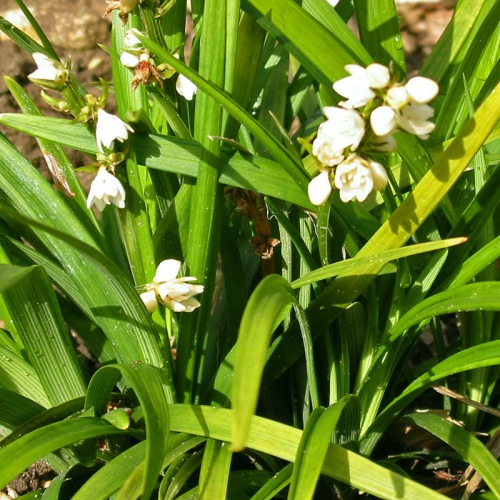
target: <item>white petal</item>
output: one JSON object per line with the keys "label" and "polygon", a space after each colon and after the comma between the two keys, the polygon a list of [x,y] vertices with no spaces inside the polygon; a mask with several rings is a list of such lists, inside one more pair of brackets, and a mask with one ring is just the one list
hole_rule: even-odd
{"label": "white petal", "polygon": [[182,302],[178,302],[170,300],[169,300],[164,303],[167,307],[175,312],[186,312],[186,308],[183,304]]}
{"label": "white petal", "polygon": [[357,65],[346,65],[345,69],[352,75],[339,80],[333,84],[333,89],[341,96],[348,98],[348,100],[340,103],[342,107],[350,109],[362,107],[375,97],[374,93],[370,88],[367,76],[366,69]]}
{"label": "white petal", "polygon": [[57,61],[51,59],[43,53],[33,53],[33,58],[38,66],[37,70],[29,75],[31,78],[43,80],[56,80],[58,75],[59,70]]}
{"label": "white petal", "polygon": [[321,125],[318,132],[318,136],[321,134],[328,137],[335,149],[340,151],[349,146],[353,150],[357,149],[365,133],[365,122],[362,116],[356,111],[352,109],[345,109],[337,107],[325,107],[323,111],[329,120]]}
{"label": "white petal", "polygon": [[437,96],[439,92],[439,88],[438,84],[434,81],[428,78],[418,76],[410,79],[405,86],[405,87],[410,97],[411,102],[418,104],[424,104],[429,102]]}
{"label": "white petal", "polygon": [[125,66],[130,68],[134,68],[138,65],[140,61],[139,57],[126,51],[121,54],[120,58],[120,62]]}
{"label": "white petal", "polygon": [[378,136],[385,136],[390,134],[395,129],[396,125],[396,114],[392,108],[388,106],[380,106],[373,110],[370,116],[370,122],[373,132]]}
{"label": "white petal", "polygon": [[332,189],[327,170],[323,170],[320,174],[310,181],[308,187],[308,192],[309,198],[312,204],[318,206],[323,205],[328,199],[331,193]]}
{"label": "white petal", "polygon": [[191,101],[197,92],[197,86],[193,83],[186,77],[180,74],[177,79],[176,84],[176,88],[177,92],[187,100]]}
{"label": "white petal", "polygon": [[369,163],[373,181],[373,189],[378,190],[384,189],[387,185],[388,179],[387,173],[384,167],[380,164],[371,160]]}
{"label": "white petal", "polygon": [[152,313],[157,309],[158,305],[156,298],[156,295],[154,290],[149,290],[151,291],[144,292],[140,294],[140,298],[144,303],[147,309],[150,313]]}
{"label": "white petal", "polygon": [[375,89],[382,89],[388,86],[390,79],[390,73],[387,67],[377,63],[374,63],[369,65],[366,69],[366,75],[370,88]]}
{"label": "white petal", "polygon": [[397,150],[397,145],[392,135],[387,135],[389,136],[376,137],[372,140],[372,144],[375,150],[384,153],[391,153]]}
{"label": "white petal", "polygon": [[410,104],[403,108],[397,116],[398,126],[407,132],[417,136],[422,139],[426,140],[435,127],[435,124],[427,120],[433,116],[434,110],[429,106],[425,104]]}
{"label": "white petal", "polygon": [[181,266],[181,262],[177,260],[173,259],[168,259],[163,261],[158,265],[155,276],[153,281],[157,283],[162,283],[172,281],[176,278],[180,270]]}
{"label": "white petal", "polygon": [[184,312],[191,312],[193,311],[200,306],[200,302],[193,298],[191,297],[181,302],[185,309]]}
{"label": "white petal", "polygon": [[128,30],[126,35],[123,40],[124,45],[128,47],[134,47],[142,45],[142,43],[137,37],[132,29]]}
{"label": "white petal", "polygon": [[392,86],[387,92],[386,97],[386,101],[394,110],[398,110],[402,108],[408,104],[410,99],[407,91],[405,87],[399,86]]}

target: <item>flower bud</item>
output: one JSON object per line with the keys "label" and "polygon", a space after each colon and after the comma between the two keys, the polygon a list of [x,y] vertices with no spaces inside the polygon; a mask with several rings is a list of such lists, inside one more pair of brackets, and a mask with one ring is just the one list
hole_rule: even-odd
{"label": "flower bud", "polygon": [[373,132],[378,136],[384,136],[388,135],[393,132],[396,126],[396,113],[391,107],[387,106],[380,106],[373,110],[370,116],[370,122]]}
{"label": "flower bud", "polygon": [[328,170],[323,170],[322,172],[309,182],[308,188],[308,192],[309,198],[312,204],[318,206],[323,205],[328,199],[331,193],[332,189],[329,177],[329,173]]}

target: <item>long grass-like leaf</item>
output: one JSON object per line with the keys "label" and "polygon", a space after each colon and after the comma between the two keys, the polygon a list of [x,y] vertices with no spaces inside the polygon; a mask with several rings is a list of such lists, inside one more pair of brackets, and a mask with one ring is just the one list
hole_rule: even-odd
{"label": "long grass-like leaf", "polygon": [[261,379],[271,335],[277,325],[277,320],[281,320],[290,307],[295,301],[292,290],[286,280],[278,275],[272,274],[266,278],[257,286],[249,300],[244,312],[239,331],[234,368],[234,377],[232,397],[232,405],[234,412],[233,428],[231,441],[233,451],[238,451],[244,448],[246,441],[252,416],[256,410]]}
{"label": "long grass-like leaf", "polygon": [[52,404],[56,405],[83,395],[86,387],[81,371],[52,286],[45,270],[38,266],[34,266],[16,285],[3,292],[5,300],[22,338],[33,367],[36,371],[48,397]]}
{"label": "long grass-like leaf", "polygon": [[451,312],[480,310],[491,311],[500,311],[500,283],[494,282],[478,282],[451,289],[432,296],[423,301],[405,313],[391,331],[390,337],[390,341],[393,341],[406,330],[412,326],[432,317]]}
{"label": "long grass-like leaf", "polygon": [[121,434],[125,432],[100,419],[86,417],[66,420],[42,427],[18,439],[7,447],[0,449],[0,461],[2,465],[0,472],[0,487],[4,487],[8,482],[21,473],[34,462],[52,452],[76,442],[101,436]]}
{"label": "long grass-like leaf", "polygon": [[[305,190],[300,189],[296,182],[280,164],[265,158],[238,153],[231,155],[223,154],[219,181],[222,183],[258,192],[312,209]],[[138,163],[154,169],[197,177],[201,150],[198,142],[163,136],[147,136],[138,133],[129,138],[136,155]],[[46,117],[26,116],[18,114],[1,114],[0,122],[12,128],[37,137],[57,140],[60,144],[93,154],[98,152],[94,136],[81,124],[69,124],[67,120]]]}
{"label": "long grass-like leaf", "polygon": [[[324,464],[322,469],[322,473],[360,489],[377,497],[388,499],[401,498],[403,491],[405,500],[419,500],[423,498],[436,499],[445,499],[442,495],[378,465],[364,457],[337,445],[329,444]],[[171,430],[209,437],[229,442],[233,418],[232,411],[218,408],[214,408],[197,405],[174,405],[170,407]],[[297,449],[301,436],[301,431],[277,422],[254,416],[251,420],[250,430],[246,444],[250,448],[264,452],[291,462],[295,459]]]}
{"label": "long grass-like leaf", "polygon": [[297,454],[288,497],[291,500],[304,500],[314,498],[315,491],[317,482],[321,473],[324,459],[326,455],[331,437],[343,410],[349,399],[348,397],[343,399],[326,409],[318,408],[312,413],[307,423],[302,435],[301,440],[297,449]]}
{"label": "long grass-like leaf", "polygon": [[309,273],[296,280],[291,283],[292,288],[296,288],[341,274],[360,274],[366,265],[378,261],[383,265],[393,260],[419,254],[428,251],[437,250],[466,242],[466,238],[453,238],[455,239],[444,240],[413,245],[407,247],[383,251],[379,254],[373,255],[369,257],[357,257],[325,266]]}

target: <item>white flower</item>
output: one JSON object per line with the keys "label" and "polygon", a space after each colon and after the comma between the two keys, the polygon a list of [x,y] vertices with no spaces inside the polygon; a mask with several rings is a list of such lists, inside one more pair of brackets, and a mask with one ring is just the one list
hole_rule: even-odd
{"label": "white flower", "polygon": [[197,86],[193,83],[186,77],[180,73],[176,81],[176,88],[177,92],[187,100],[191,101],[197,92]]}
{"label": "white flower", "polygon": [[133,132],[132,128],[118,117],[110,114],[99,108],[97,115],[96,136],[97,145],[100,152],[104,153],[103,146],[108,149],[112,149],[115,140],[122,142],[128,138],[128,132]]}
{"label": "white flower", "polygon": [[319,126],[317,138],[314,140],[312,150],[314,155],[318,158],[321,163],[329,166],[333,166],[341,162],[344,158],[344,149],[348,147],[353,151],[356,150],[365,134],[365,123],[363,118],[357,111],[349,109],[344,109],[336,107],[325,107],[323,111],[328,119]]}
{"label": "white flower", "polygon": [[388,86],[390,79],[390,73],[387,67],[374,63],[365,68],[358,65],[346,65],[345,69],[351,75],[339,80],[333,84],[333,89],[342,96],[349,99],[338,104],[341,106],[349,109],[362,107],[372,100],[375,96],[373,89],[382,89]]}
{"label": "white flower", "polygon": [[113,174],[109,173],[105,167],[101,167],[98,172],[91,185],[91,187],[87,201],[87,207],[90,209],[94,203],[96,207],[100,212],[108,205],[113,204],[120,208],[125,208],[125,192],[121,183]]}
{"label": "white flower", "polygon": [[37,65],[37,69],[32,73],[28,77],[32,82],[46,89],[60,90],[69,79],[69,71],[58,61],[51,59],[44,54],[35,52],[32,55]]}
{"label": "white flower", "polygon": [[425,104],[431,101],[438,95],[439,87],[436,82],[428,78],[417,76],[409,80],[405,86],[405,88],[409,96],[411,103],[418,104]]}
{"label": "white flower", "polygon": [[343,202],[348,202],[355,198],[360,202],[364,201],[373,189],[382,189],[387,183],[387,175],[384,168],[379,164],[370,160],[365,159],[356,154],[351,154],[346,160],[337,166],[335,174],[335,186],[340,192],[340,197]]}
{"label": "white flower", "polygon": [[380,106],[374,109],[370,115],[370,121],[371,127],[376,136],[384,136],[388,135],[393,132],[397,125],[396,114],[394,110],[389,106]]}
{"label": "white flower", "polygon": [[434,129],[436,125],[432,122],[428,121],[434,114],[434,110],[426,104],[408,104],[396,115],[397,122],[399,127],[409,133],[415,135],[424,140],[428,139],[430,134]]}
{"label": "white flower", "polygon": [[332,190],[331,183],[329,178],[329,174],[328,170],[323,170],[322,172],[309,182],[308,188],[308,192],[309,198],[312,204],[318,206],[322,205],[326,202],[330,195]]}
{"label": "white flower", "polygon": [[181,268],[181,262],[174,259],[163,260],[158,266],[155,275],[151,284],[146,285],[146,292],[141,293],[141,298],[145,304],[149,312],[153,312],[157,306],[157,301],[175,312],[191,312],[200,306],[200,303],[193,297],[203,292],[204,286],[187,283],[197,279],[194,277],[188,277],[176,278]]}

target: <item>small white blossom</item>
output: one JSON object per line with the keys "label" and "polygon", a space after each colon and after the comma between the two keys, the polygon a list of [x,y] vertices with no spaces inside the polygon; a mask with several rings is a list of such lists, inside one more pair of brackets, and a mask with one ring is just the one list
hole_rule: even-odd
{"label": "small white blossom", "polygon": [[32,73],[28,77],[32,82],[46,89],[59,90],[65,85],[69,78],[69,72],[67,68],[63,66],[63,64],[58,61],[51,59],[44,54],[35,52],[32,55],[37,65],[37,69]]}
{"label": "small white blossom", "polygon": [[388,135],[393,132],[397,125],[396,114],[394,110],[389,106],[380,106],[374,109],[370,115],[370,121],[371,127],[376,136],[384,136]]}
{"label": "small white blossom", "polygon": [[313,143],[313,153],[319,160],[322,163],[329,166],[333,166],[341,162],[344,158],[344,150],[349,147],[352,151],[356,150],[364,136],[365,132],[365,122],[363,118],[357,111],[349,109],[344,109],[336,107],[326,107],[322,110],[328,119],[319,126],[317,137]]}
{"label": "small white blossom", "polygon": [[157,301],[175,312],[191,312],[200,306],[200,303],[193,297],[203,292],[204,287],[200,285],[189,284],[188,282],[196,280],[196,277],[186,277],[176,278],[181,268],[181,262],[174,259],[163,260],[158,266],[155,275],[151,284],[146,285],[146,292],[141,293],[141,298],[145,304],[149,312],[153,312],[157,306]]}
{"label": "small white blossom", "polygon": [[97,114],[96,137],[97,144],[99,151],[103,152],[103,146],[108,149],[112,149],[115,140],[122,142],[128,138],[128,132],[133,132],[132,128],[118,117],[108,113],[102,109],[99,109]]}
{"label": "small white blossom", "polygon": [[324,170],[309,182],[308,189],[308,195],[310,200],[313,205],[319,206],[324,204],[327,200],[332,192],[332,188],[329,176],[328,170]]}
{"label": "small white blossom", "polygon": [[176,81],[176,88],[177,92],[187,100],[191,101],[197,92],[197,86],[193,83],[186,77],[180,73]]}
{"label": "small white blossom", "polygon": [[103,209],[108,205],[113,204],[120,208],[125,208],[125,192],[121,183],[113,174],[109,173],[105,167],[100,167],[98,172],[91,185],[91,187],[87,201],[87,207],[90,209],[94,204],[99,211],[105,210]]}
{"label": "small white blossom", "polygon": [[340,192],[340,197],[343,202],[348,202],[356,198],[360,203],[366,199],[373,189],[382,189],[387,184],[387,175],[384,168],[380,164],[363,158],[356,154],[351,154],[346,160],[337,166],[335,174],[335,186]]}
{"label": "small white blossom", "polygon": [[426,104],[408,104],[396,115],[397,122],[399,127],[409,133],[417,136],[421,139],[426,140],[435,128],[435,124],[427,120],[434,115],[434,110]]}
{"label": "small white blossom", "polygon": [[390,83],[390,73],[387,67],[374,63],[365,68],[358,65],[346,65],[345,68],[350,76],[341,79],[333,84],[333,89],[342,96],[347,98],[347,101],[340,102],[339,105],[345,108],[352,109],[364,106],[374,98],[376,94],[372,89],[383,89]]}

